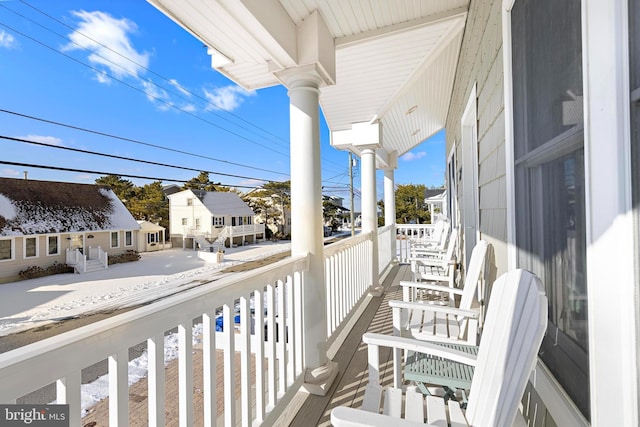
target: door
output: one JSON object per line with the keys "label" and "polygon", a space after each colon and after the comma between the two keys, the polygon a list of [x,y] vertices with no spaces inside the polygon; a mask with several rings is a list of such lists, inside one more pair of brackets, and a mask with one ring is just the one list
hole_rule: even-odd
{"label": "door", "polygon": [[461,121],[462,131],[462,185],[463,194],[462,213],[463,241],[465,265],[468,265],[471,255],[472,250],[479,238],[479,232],[478,227],[479,223],[478,182],[478,156],[476,94],[476,86],[474,85]]}

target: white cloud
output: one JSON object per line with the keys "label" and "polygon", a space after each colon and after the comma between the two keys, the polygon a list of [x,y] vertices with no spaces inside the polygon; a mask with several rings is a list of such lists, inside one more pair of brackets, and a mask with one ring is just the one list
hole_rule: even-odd
{"label": "white cloud", "polygon": [[183,106],[182,105],[181,110],[188,112],[194,112],[196,111],[196,107],[192,104],[187,104]]}
{"label": "white cloud", "polygon": [[[118,78],[129,76],[137,77],[143,74],[149,63],[149,54],[136,50],[129,37],[137,31],[137,24],[125,18],[117,19],[106,13],[98,11],[91,12],[81,11],[76,11],[72,14],[80,20],[76,30],[68,36],[72,42],[64,46],[63,50],[87,49],[91,52],[88,57],[89,61],[98,68],[107,70],[113,75]],[[104,83],[110,81],[103,75],[98,73],[96,77],[99,82]]]}
{"label": "white cloud", "polygon": [[247,91],[239,86],[232,85],[228,86],[215,88],[211,91],[204,89],[204,95],[210,104],[205,110],[220,109],[218,110],[232,111],[239,107],[246,97],[255,95],[255,92],[251,91]]}
{"label": "white cloud", "polygon": [[191,95],[191,93],[175,79],[171,79],[170,78],[169,83],[182,93],[184,95],[190,97]]}
{"label": "white cloud", "polygon": [[18,43],[14,36],[10,34],[3,30],[0,30],[0,47],[8,48],[9,49],[18,47]]}
{"label": "white cloud", "polygon": [[20,176],[21,174],[21,172],[14,169],[8,168],[4,168],[0,170],[0,174],[12,177],[13,176]]}
{"label": "white cloud", "polygon": [[56,146],[64,146],[63,140],[59,138],[51,136],[46,136],[30,134],[25,136],[19,136],[18,138],[27,140],[46,144]]}
{"label": "white cloud", "polygon": [[426,156],[428,154],[424,151],[420,151],[416,153],[408,152],[401,156],[401,160],[406,161],[412,161],[420,159]]}
{"label": "white cloud", "polygon": [[[244,180],[241,180],[238,185],[247,186],[255,186],[257,187],[262,185],[266,182],[264,180],[252,179],[248,179]],[[247,189],[242,190],[246,192]]]}

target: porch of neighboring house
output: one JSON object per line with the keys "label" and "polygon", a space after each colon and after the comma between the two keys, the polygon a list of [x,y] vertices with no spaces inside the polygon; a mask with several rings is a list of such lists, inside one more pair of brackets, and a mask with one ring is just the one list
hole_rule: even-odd
{"label": "porch of neighboring house", "polygon": [[265,224],[247,224],[249,225],[231,226],[226,226],[220,229],[217,235],[213,236],[209,233],[203,232],[197,229],[190,229],[185,232],[182,239],[182,247],[185,248],[199,249],[205,251],[215,251],[222,250],[226,247],[236,247],[265,241]]}

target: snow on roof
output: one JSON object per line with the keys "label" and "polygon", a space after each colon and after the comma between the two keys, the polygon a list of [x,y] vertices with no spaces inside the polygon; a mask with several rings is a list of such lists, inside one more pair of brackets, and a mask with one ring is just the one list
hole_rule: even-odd
{"label": "snow on roof", "polygon": [[143,220],[137,220],[138,224],[139,224],[142,231],[156,231],[165,230],[165,227],[163,227],[158,224],[153,223],[149,221]]}
{"label": "snow on roof", "polygon": [[9,236],[57,233],[117,230],[135,230],[140,228],[125,206],[110,189],[96,185],[4,178],[0,178],[0,236]]}
{"label": "snow on roof", "polygon": [[202,202],[209,210],[212,214],[217,215],[251,216],[255,215],[253,211],[235,192],[206,192],[202,198]]}

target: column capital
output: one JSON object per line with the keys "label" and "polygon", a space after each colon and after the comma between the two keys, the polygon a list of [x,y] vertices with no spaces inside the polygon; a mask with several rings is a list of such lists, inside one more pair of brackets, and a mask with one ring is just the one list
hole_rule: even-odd
{"label": "column capital", "polygon": [[324,74],[322,69],[316,63],[287,69],[273,73],[282,83],[286,87],[291,91],[300,88],[315,88],[316,90],[321,87],[333,84]]}

